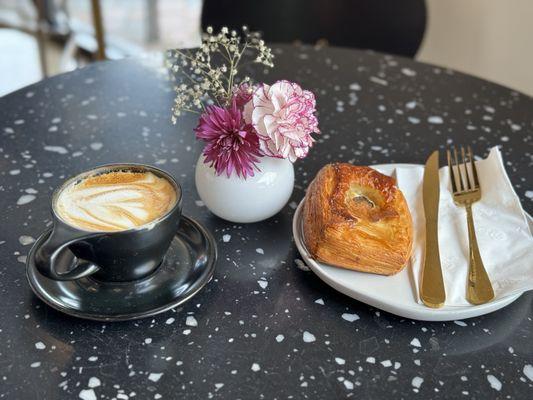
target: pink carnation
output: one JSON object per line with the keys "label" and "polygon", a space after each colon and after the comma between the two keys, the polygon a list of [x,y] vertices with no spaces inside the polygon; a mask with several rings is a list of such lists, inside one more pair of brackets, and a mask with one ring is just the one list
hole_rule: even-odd
{"label": "pink carnation", "polygon": [[312,92],[302,89],[298,84],[283,80],[275,83],[271,86],[264,84],[255,89],[252,100],[245,105],[244,112],[244,117],[247,123],[252,123],[259,137],[261,149],[267,156],[286,158],[293,162],[298,158],[304,158],[315,140],[310,136],[312,132],[319,133],[317,116],[315,116],[316,106],[315,98]]}

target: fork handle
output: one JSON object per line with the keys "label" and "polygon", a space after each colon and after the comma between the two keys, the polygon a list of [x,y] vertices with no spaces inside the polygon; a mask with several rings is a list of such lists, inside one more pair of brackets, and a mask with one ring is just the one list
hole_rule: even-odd
{"label": "fork handle", "polygon": [[468,275],[467,300],[472,304],[478,305],[486,303],[494,298],[494,292],[489,278],[482,261],[478,246],[472,213],[472,204],[465,205],[466,206],[469,242],[469,271]]}

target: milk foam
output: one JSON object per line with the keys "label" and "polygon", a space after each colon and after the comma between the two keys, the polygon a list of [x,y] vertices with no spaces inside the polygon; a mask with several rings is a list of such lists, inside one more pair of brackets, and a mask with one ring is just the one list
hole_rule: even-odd
{"label": "milk foam", "polygon": [[168,212],[176,204],[176,192],[172,185],[165,179],[161,178],[150,172],[113,171],[108,173],[86,178],[80,182],[69,185],[60,193],[55,206],[57,212],[62,219],[69,224],[84,230],[95,231],[120,231],[142,226],[154,220]]}

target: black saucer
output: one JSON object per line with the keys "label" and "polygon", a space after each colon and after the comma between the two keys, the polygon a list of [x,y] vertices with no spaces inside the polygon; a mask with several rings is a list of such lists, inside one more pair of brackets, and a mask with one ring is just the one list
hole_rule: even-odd
{"label": "black saucer", "polygon": [[94,320],[111,321],[129,320],[151,316],[169,310],[190,299],[210,280],[214,272],[217,253],[214,238],[202,225],[188,217],[182,216],[178,230],[162,263],[152,275],[137,281],[117,283],[101,282],[89,277],[73,281],[58,281],[47,278],[39,273],[34,264],[34,255],[36,250],[50,234],[49,229],[39,237],[28,255],[26,268],[27,278],[34,293],[48,305],[64,313],[81,318]]}

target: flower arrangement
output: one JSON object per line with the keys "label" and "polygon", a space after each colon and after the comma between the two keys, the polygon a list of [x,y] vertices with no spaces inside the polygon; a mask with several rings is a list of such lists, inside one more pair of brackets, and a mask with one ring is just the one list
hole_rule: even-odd
{"label": "flower arrangement", "polygon": [[226,174],[229,178],[233,172],[245,179],[258,171],[261,157],[285,158],[293,162],[307,155],[314,142],[311,133],[319,133],[314,93],[303,89],[296,83],[282,80],[270,85],[263,83],[255,83],[247,76],[240,78],[238,73],[246,64],[257,63],[269,68],[274,67],[272,50],[266,46],[259,33],[249,31],[246,26],[242,28],[242,36],[224,26],[219,33],[214,33],[212,28],[208,26],[200,47],[194,50],[170,50],[171,68],[180,78],[175,87],[176,95],[172,112],[172,120],[175,124],[178,116],[185,112],[200,113],[198,126],[194,129],[197,138],[205,142],[203,153],[205,162],[215,169],[217,175]]}

